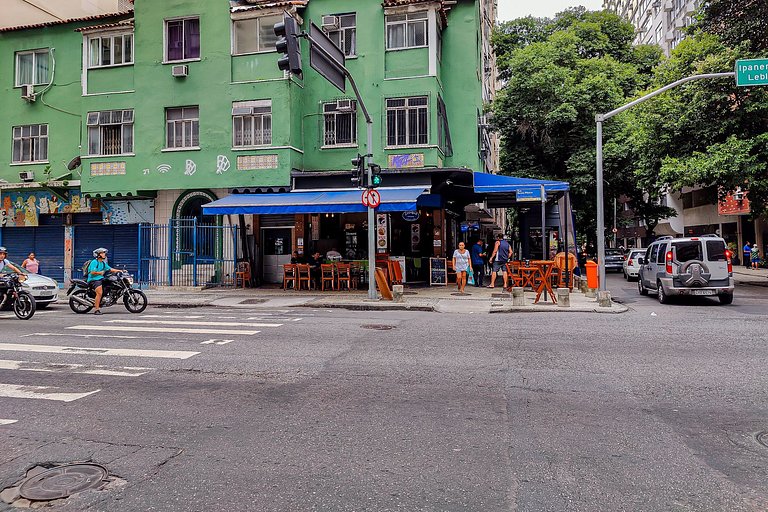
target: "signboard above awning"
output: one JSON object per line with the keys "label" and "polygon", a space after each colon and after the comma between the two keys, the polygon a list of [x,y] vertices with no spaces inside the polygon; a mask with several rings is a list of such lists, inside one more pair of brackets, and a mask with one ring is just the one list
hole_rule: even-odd
{"label": "signboard above awning", "polygon": [[473,172],[474,192],[484,197],[486,205],[490,208],[501,208],[512,207],[520,203],[533,202],[542,202],[542,192],[547,196],[559,196],[569,191],[569,184],[565,182],[516,177],[493,174]]}

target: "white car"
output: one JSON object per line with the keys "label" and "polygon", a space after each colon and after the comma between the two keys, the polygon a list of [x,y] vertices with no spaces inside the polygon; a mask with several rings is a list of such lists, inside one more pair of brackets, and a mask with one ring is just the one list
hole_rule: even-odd
{"label": "white car", "polygon": [[640,248],[636,249],[630,249],[623,264],[623,273],[626,280],[636,279],[639,274],[640,266],[638,258],[643,256],[646,252],[646,248]]}
{"label": "white car", "polygon": [[28,279],[22,283],[22,287],[31,293],[35,299],[36,304],[38,309],[43,309],[56,302],[58,298],[59,285],[55,280],[38,274],[34,274],[29,272],[20,265],[10,262],[16,267],[22,271]]}

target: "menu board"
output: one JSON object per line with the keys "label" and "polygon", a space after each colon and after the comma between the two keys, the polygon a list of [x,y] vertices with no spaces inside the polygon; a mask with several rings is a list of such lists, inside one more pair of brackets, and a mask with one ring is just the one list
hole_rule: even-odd
{"label": "menu board", "polygon": [[388,218],[387,214],[377,214],[376,231],[376,245],[378,253],[386,253],[388,246]]}
{"label": "menu board", "polygon": [[447,262],[446,258],[430,258],[430,286],[443,286],[447,285]]}

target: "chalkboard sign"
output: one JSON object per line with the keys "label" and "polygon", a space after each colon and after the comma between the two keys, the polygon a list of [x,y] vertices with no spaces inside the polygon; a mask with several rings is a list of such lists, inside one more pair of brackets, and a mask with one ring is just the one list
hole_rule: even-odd
{"label": "chalkboard sign", "polygon": [[439,286],[443,286],[447,285],[447,260],[444,258],[430,258],[430,285],[433,286],[437,285]]}

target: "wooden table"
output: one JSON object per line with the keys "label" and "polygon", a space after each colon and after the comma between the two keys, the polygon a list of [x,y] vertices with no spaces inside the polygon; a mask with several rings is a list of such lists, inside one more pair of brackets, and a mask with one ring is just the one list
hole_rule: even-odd
{"label": "wooden table", "polygon": [[546,294],[548,291],[552,299],[553,303],[557,303],[556,297],[553,291],[551,283],[553,268],[554,270],[554,261],[536,261],[531,263],[537,268],[540,281],[536,290],[536,297],[533,303],[538,303],[543,293],[545,302],[546,300]]}
{"label": "wooden table", "polygon": [[535,283],[536,277],[539,273],[539,267],[533,265],[529,267],[523,266],[519,267],[519,272],[521,279],[521,287],[524,288],[530,286],[532,290],[536,290],[536,285]]}

